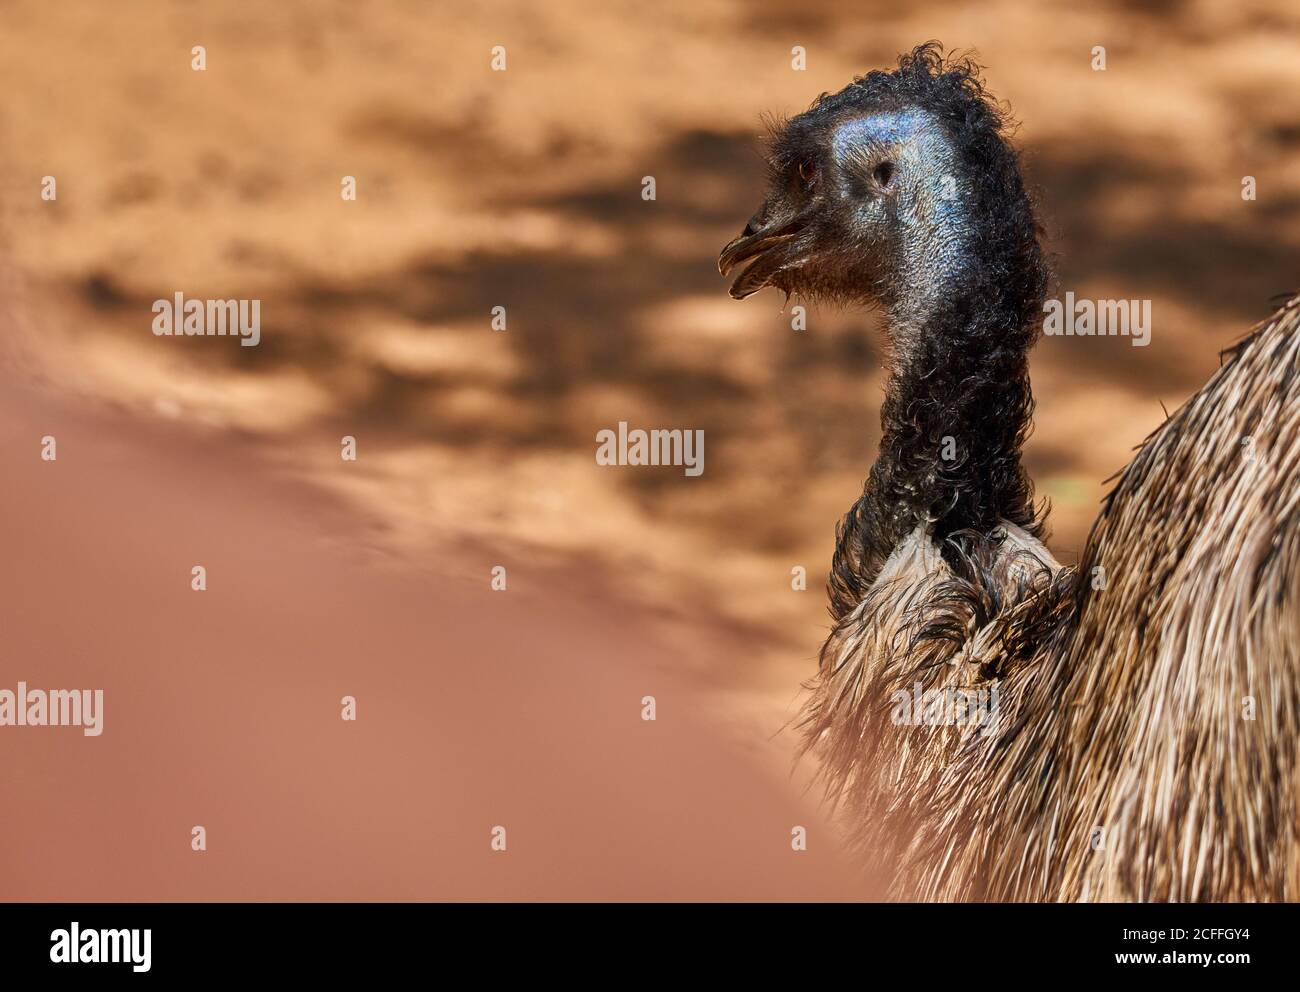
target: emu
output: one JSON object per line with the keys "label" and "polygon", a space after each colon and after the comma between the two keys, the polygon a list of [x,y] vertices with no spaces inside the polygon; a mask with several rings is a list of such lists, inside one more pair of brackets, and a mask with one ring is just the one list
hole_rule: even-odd
{"label": "emu", "polygon": [[[1049,271],[1004,112],[986,92],[976,64],[929,43],[902,57],[894,71],[872,71],[774,130],[769,149],[769,189],[763,204],[718,259],[721,273],[748,262],[729,292],[740,300],[768,285],[809,298],[882,307],[891,347],[879,453],[860,496],[839,525],[829,586],[832,623],[802,717],[802,751],[815,754],[823,786],[865,863],[887,873],[892,898],[919,900],[1294,900],[1300,897],[1297,792],[1300,743],[1300,407],[1300,297],[1293,298],[1228,352],[1213,378],[1147,438],[1105,499],[1076,568],[1061,567],[1044,545],[1046,507],[1037,505],[1020,456],[1033,411],[1026,357],[1040,330]],[[994,724],[934,725],[898,718],[890,698],[919,690],[998,690]]]}

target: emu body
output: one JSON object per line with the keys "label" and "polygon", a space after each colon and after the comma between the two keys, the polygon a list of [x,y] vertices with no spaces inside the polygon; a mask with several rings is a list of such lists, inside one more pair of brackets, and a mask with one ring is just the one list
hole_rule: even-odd
{"label": "emu body", "polygon": [[[929,44],[904,57],[896,71],[870,73],[781,127],[772,139],[769,195],[742,235],[723,250],[720,268],[751,261],[731,290],[739,299],[762,287],[884,307],[892,348],[880,450],[861,497],[841,522],[829,584],[833,624],[803,718],[806,750],[816,752],[823,781],[864,859],[893,874],[893,895],[907,899],[1134,900],[1300,899],[1300,823],[1296,820],[1300,733],[1300,348],[1300,296],[1229,353],[1220,372],[1146,441],[1106,499],[1077,569],[1062,568],[1041,543],[1045,525],[1019,457],[1032,412],[1026,356],[1041,326],[1046,275],[1034,213],[998,110],[969,62],[950,62]],[[934,725],[891,718],[891,700],[920,686],[922,692],[998,693],[994,720]]]}

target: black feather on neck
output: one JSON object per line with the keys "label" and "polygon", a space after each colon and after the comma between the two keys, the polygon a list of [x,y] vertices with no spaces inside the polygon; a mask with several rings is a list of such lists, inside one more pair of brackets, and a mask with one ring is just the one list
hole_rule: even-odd
{"label": "black feather on neck", "polygon": [[911,533],[924,524],[949,557],[955,557],[964,530],[986,535],[1005,519],[1039,538],[1046,527],[1034,506],[1032,485],[1021,464],[1021,448],[1030,430],[1033,402],[1028,373],[1028,351],[1037,336],[1048,273],[1038,242],[1038,230],[1013,157],[1007,152],[1007,171],[977,192],[975,216],[989,229],[953,280],[936,294],[934,286],[909,286],[903,279],[884,299],[895,350],[881,413],[883,431],[879,452],[861,496],[841,523],[830,581],[832,615],[839,620],[859,603],[892,551]]}

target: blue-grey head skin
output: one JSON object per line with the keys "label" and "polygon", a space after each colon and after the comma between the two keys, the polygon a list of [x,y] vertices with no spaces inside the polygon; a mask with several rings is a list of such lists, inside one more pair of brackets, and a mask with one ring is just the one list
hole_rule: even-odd
{"label": "blue-grey head skin", "polygon": [[855,303],[881,303],[890,310],[896,332],[907,333],[952,289],[972,247],[972,219],[964,203],[970,191],[952,138],[934,113],[919,107],[874,110],[868,107],[826,116],[815,109],[791,120],[776,141],[772,190],[741,236],[725,248],[719,262],[724,275],[742,261],[753,260],[731,289],[732,296],[742,300],[768,285],[812,298]]}
{"label": "blue-grey head skin", "polygon": [[[853,118],[835,127],[831,137],[831,163],[840,180],[834,194],[842,199],[853,230],[884,245],[886,262],[893,267],[892,280],[884,280],[884,287],[907,288],[907,294],[887,301],[894,311],[908,310],[916,318],[952,285],[970,246],[970,219],[964,209],[958,158],[938,120],[929,111],[906,109]],[[861,197],[863,175],[877,178],[878,195]],[[899,320],[909,326],[913,320]]]}
{"label": "blue-grey head skin", "polygon": [[[982,283],[988,288],[1009,271],[1018,269],[1037,283],[1040,260],[1032,208],[1021,184],[1016,154],[1003,138],[1004,112],[985,94],[975,66],[966,61],[947,61],[933,42],[903,57],[897,70],[872,72],[832,95],[823,94],[811,108],[775,129],[768,146],[769,186],[767,195],[742,235],[724,248],[718,263],[724,274],[743,261],[750,263],[730,290],[740,300],[768,285],[815,300],[885,305],[894,317],[892,331],[904,333],[918,322],[934,317],[935,306]],[[1012,285],[1008,291],[1022,298],[1034,295],[1034,285]]]}

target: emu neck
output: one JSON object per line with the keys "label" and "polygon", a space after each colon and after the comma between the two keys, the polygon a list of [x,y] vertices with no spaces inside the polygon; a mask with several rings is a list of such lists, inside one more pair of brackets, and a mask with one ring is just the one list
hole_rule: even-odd
{"label": "emu neck", "polygon": [[879,456],[872,470],[873,489],[881,506],[886,542],[894,543],[924,525],[939,542],[957,530],[971,529],[986,533],[1004,519],[1028,528],[1034,519],[1030,486],[1021,464],[1021,447],[1029,428],[1032,404],[1026,357],[1033,331],[1023,326],[1023,308],[996,291],[983,295],[974,287],[941,301],[911,296],[889,309],[895,352],[882,409],[882,437]]}
{"label": "emu neck", "polygon": [[1038,308],[1037,282],[1018,300],[1007,287],[1018,285],[1013,278],[996,289],[991,283],[929,297],[902,293],[887,307],[894,350],[881,416],[883,430],[879,451],[862,496],[842,522],[830,581],[833,616],[841,618],[860,602],[893,550],[920,527],[939,545],[957,531],[972,530],[987,535],[1004,519],[1040,538],[1044,529],[1033,508],[1031,484],[1021,464],[1021,447],[1029,429],[1033,403],[1028,378],[1027,351],[1034,338],[1032,313]]}
{"label": "emu neck", "polygon": [[1034,510],[1032,486],[1021,464],[1021,447],[1029,430],[1033,404],[1028,375],[1028,352],[1037,334],[1048,276],[1032,208],[1013,158],[992,156],[975,177],[954,181],[954,156],[945,141],[935,139],[916,168],[928,179],[909,196],[905,187],[896,211],[900,226],[894,243],[883,245],[881,257],[899,260],[898,268],[862,293],[883,301],[894,351],[883,405],[881,447],[861,497],[841,523],[830,581],[833,617],[841,620],[864,599],[891,553],[918,529],[939,545],[952,565],[962,558],[950,538],[964,530],[990,535],[1004,519],[1040,540],[1046,530]]}

